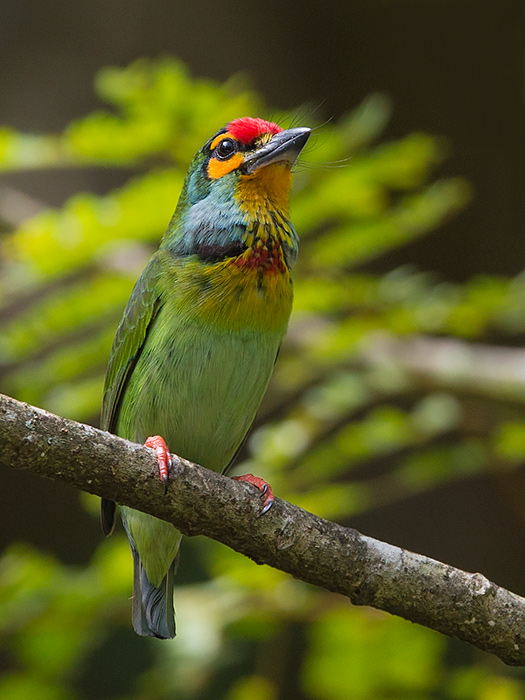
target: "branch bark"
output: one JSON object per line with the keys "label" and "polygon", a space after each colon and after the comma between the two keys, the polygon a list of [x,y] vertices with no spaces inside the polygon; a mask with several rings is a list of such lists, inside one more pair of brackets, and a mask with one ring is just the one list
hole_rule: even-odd
{"label": "branch bark", "polygon": [[204,534],[251,558],[259,564],[265,563],[304,581],[347,596],[355,605],[369,605],[466,641],[481,649],[493,653],[509,665],[525,665],[525,599],[494,584],[480,574],[471,574],[431,559],[376,540],[313,515],[278,498],[269,512],[260,518],[261,499],[252,488],[175,456],[168,493],[164,496],[153,451],[91,427],[59,417],[0,394],[0,466],[28,470],[149,513],[170,522],[187,535]]}

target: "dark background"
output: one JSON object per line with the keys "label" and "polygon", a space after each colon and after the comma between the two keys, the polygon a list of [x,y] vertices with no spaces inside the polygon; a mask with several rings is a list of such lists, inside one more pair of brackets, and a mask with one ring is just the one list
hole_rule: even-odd
{"label": "dark background", "polygon": [[[401,258],[417,260],[424,268],[440,270],[445,277],[460,280],[475,272],[517,273],[522,265],[524,204],[524,89],[525,3],[521,0],[362,0],[320,4],[311,0],[285,3],[269,0],[263,4],[232,1],[218,5],[200,0],[190,3],[156,0],[88,0],[43,2],[32,0],[3,0],[0,12],[0,120],[25,130],[55,130],[97,106],[91,85],[97,68],[110,64],[125,65],[138,57],[174,54],[187,62],[194,74],[222,80],[237,72],[247,72],[271,106],[289,108],[303,104],[320,105],[317,118],[337,117],[358,104],[371,91],[385,91],[393,100],[395,109],[387,134],[393,138],[418,129],[447,137],[451,149],[447,171],[464,175],[474,184],[476,199],[468,212],[433,238],[413,245]],[[75,191],[79,185],[93,190],[109,185],[109,178],[68,176],[59,187],[30,182],[33,193],[55,203],[63,198],[65,189]]]}
{"label": "dark background", "polygon": [[[382,271],[407,262],[451,280],[463,280],[477,273],[518,274],[524,263],[524,90],[525,3],[519,0],[357,0],[337,3],[299,2],[174,2],[167,0],[57,0],[45,3],[28,0],[2,0],[0,11],[0,122],[27,131],[56,131],[98,106],[92,87],[95,70],[108,64],[125,65],[139,57],[172,54],[184,60],[194,74],[222,80],[237,72],[247,72],[270,106],[288,108],[306,104],[319,107],[314,116],[319,121],[346,113],[372,91],[383,91],[393,100],[394,112],[385,137],[394,138],[415,130],[444,136],[450,155],[441,172],[465,176],[474,187],[474,200],[468,209],[432,235],[385,257],[374,265]],[[352,524],[370,534],[471,570],[480,570],[499,583],[525,594],[525,577],[521,558],[509,555],[525,537],[525,510],[512,502],[516,484],[503,477],[479,477],[356,519]],[[2,474],[2,495],[10,494],[3,508],[0,545],[22,538],[58,552],[65,561],[86,561],[100,537],[97,523],[79,508],[77,494],[59,485],[36,481],[32,475]],[[77,190],[102,192],[124,181],[122,172],[85,170],[65,173],[51,172],[10,176],[2,179],[45,203],[58,205]]]}

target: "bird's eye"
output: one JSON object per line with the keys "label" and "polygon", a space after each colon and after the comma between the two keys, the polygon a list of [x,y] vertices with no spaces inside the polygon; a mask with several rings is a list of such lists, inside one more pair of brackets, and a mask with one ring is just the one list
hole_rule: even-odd
{"label": "bird's eye", "polygon": [[218,159],[225,160],[229,158],[237,151],[237,147],[236,143],[232,139],[226,138],[221,141],[216,148],[216,152]]}

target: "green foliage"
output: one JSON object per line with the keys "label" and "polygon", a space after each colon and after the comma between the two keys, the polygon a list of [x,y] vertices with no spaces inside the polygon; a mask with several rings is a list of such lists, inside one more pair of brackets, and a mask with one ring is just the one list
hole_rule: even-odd
{"label": "green foliage", "polygon": [[[373,95],[340,122],[317,128],[296,174],[291,213],[302,242],[296,276],[294,315],[269,393],[241,469],[264,474],[279,494],[325,517],[340,519],[493,468],[513,469],[525,456],[525,429],[519,411],[525,399],[524,388],[498,385],[493,389],[452,363],[447,374],[420,374],[393,356],[376,362],[373,350],[386,341],[444,335],[479,341],[497,336],[508,341],[525,330],[525,278],[479,277],[459,286],[407,267],[380,276],[365,266],[387,252],[429,233],[468,204],[470,187],[459,178],[434,179],[432,173],[446,155],[440,140],[420,132],[389,143],[377,143],[391,111],[385,96]],[[108,686],[108,669],[100,669],[97,696],[123,699],[172,698],[236,700],[283,697],[292,684],[311,700],[422,700],[428,698],[515,700],[522,696],[523,684],[480,655],[450,667],[445,639],[419,627],[374,612],[349,608],[346,602],[310,588],[210,543],[191,543],[203,574],[200,582],[179,586],[176,593],[179,635],[174,644],[134,638],[129,622],[130,559],[126,544],[118,537],[101,545],[87,569],[73,569],[27,547],[15,546],[5,553],[0,564],[0,648],[9,653],[11,672],[0,679],[0,700],[35,697],[52,700],[84,697],[87,672],[109,653],[114,637],[129,650],[138,648],[145,665],[128,665],[116,689]],[[236,116],[270,114],[257,96],[236,79],[222,85],[191,78],[181,63],[168,59],[103,70],[95,83],[99,97],[109,106],[51,135],[22,134],[6,127],[0,130],[0,170],[7,172],[113,166],[129,178],[123,186],[102,196],[76,194],[57,209],[44,209],[0,238],[0,390],[76,420],[97,421],[108,349],[133,283],[170,220],[189,159],[212,132]],[[311,123],[310,117],[270,113],[283,124]],[[299,661],[293,654],[297,643],[305,650]]]}
{"label": "green foliage", "polygon": [[369,612],[359,613],[347,608],[344,612],[337,609],[321,616],[312,626],[311,634],[312,642],[304,673],[304,683],[308,696],[321,700],[345,700],[350,697],[356,700],[373,700],[379,697],[395,698],[401,700],[405,698],[422,698],[436,687],[443,670],[441,666],[445,640],[425,629],[413,626],[408,634],[405,621]]}

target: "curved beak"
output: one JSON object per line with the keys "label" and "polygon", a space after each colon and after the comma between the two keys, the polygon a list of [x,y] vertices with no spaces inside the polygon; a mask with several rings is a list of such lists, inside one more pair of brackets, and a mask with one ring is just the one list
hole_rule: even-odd
{"label": "curved beak", "polygon": [[274,163],[285,162],[292,166],[309,138],[311,132],[311,128],[301,127],[286,130],[273,135],[270,141],[252,153],[246,156],[242,166],[242,171],[246,174],[250,174],[261,168]]}

